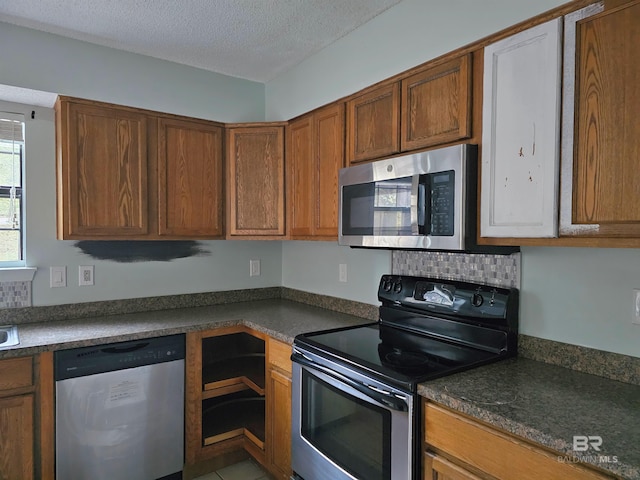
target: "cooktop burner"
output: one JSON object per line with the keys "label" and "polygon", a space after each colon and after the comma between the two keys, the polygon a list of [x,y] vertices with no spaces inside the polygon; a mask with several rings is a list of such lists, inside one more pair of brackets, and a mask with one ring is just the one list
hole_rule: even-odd
{"label": "cooktop burner", "polygon": [[438,359],[425,353],[416,351],[405,351],[399,348],[382,344],[378,344],[378,352],[380,356],[381,363],[386,366],[393,369],[410,374],[411,373],[420,373],[434,370],[441,367],[439,363]]}
{"label": "cooktop burner", "polygon": [[399,349],[393,349],[392,351],[387,353],[381,352],[381,359],[383,363],[385,362],[390,365],[398,368],[411,369],[418,369],[423,368],[428,365],[429,361],[428,355],[417,352],[406,352]]}

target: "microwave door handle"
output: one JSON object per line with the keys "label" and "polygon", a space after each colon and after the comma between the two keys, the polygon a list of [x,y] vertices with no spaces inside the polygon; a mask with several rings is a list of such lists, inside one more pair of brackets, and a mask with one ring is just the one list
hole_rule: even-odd
{"label": "microwave door handle", "polygon": [[419,235],[420,231],[420,187],[420,175],[413,175],[412,179],[411,190],[411,207],[410,211],[411,227],[411,235]]}
{"label": "microwave door handle", "polygon": [[431,189],[428,189],[430,176],[427,174],[423,174],[419,176],[419,180],[417,188],[417,221],[418,233],[421,235],[426,235],[430,234],[430,199],[428,196]]}
{"label": "microwave door handle", "polygon": [[405,401],[394,396],[391,392],[387,392],[381,389],[362,384],[347,377],[326,367],[316,363],[299,353],[294,352],[291,357],[293,361],[311,370],[315,370],[324,374],[351,387],[380,404],[384,405],[398,411],[408,411],[408,407]]}

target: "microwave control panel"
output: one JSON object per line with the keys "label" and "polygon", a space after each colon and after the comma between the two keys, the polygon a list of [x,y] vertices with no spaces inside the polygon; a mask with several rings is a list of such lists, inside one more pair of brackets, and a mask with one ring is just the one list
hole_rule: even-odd
{"label": "microwave control panel", "polygon": [[454,203],[455,183],[455,172],[452,170],[429,174],[430,206],[430,234],[433,236],[454,236],[454,215],[455,207]]}

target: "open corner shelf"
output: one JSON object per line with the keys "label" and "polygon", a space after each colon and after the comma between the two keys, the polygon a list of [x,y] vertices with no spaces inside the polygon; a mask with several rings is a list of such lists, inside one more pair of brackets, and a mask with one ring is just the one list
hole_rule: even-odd
{"label": "open corner shelf", "polygon": [[203,445],[209,445],[235,437],[245,435],[260,448],[264,448],[265,434],[265,401],[263,396],[259,396],[250,390],[206,400],[203,403]]}
{"label": "open corner shelf", "polygon": [[239,332],[202,338],[202,446],[207,447],[242,437],[264,452],[265,432],[265,341],[246,332]]}

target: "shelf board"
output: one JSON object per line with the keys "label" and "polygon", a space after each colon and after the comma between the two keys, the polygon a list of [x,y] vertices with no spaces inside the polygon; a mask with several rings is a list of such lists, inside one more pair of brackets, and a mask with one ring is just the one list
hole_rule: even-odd
{"label": "shelf board", "polygon": [[264,396],[265,380],[265,355],[262,353],[254,353],[225,359],[207,364],[203,366],[203,391],[207,391],[239,384],[242,383]]}
{"label": "shelf board", "polygon": [[265,429],[265,406],[264,397],[257,397],[253,392],[247,391],[230,395],[222,401],[216,401],[219,399],[211,399],[203,402],[203,445],[209,445],[232,438],[244,435],[260,448],[264,449]]}

